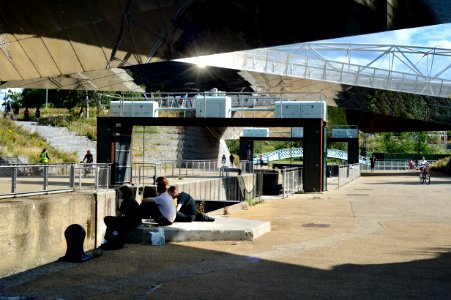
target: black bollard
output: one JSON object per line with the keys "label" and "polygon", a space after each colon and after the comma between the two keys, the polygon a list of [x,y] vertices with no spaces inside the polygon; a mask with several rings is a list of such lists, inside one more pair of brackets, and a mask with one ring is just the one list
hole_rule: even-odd
{"label": "black bollard", "polygon": [[58,259],[58,261],[67,262],[77,263],[84,262],[92,258],[92,255],[85,255],[83,248],[83,243],[86,236],[86,232],[82,226],[77,224],[72,224],[67,227],[65,231],[65,235],[67,246],[67,250],[65,256]]}

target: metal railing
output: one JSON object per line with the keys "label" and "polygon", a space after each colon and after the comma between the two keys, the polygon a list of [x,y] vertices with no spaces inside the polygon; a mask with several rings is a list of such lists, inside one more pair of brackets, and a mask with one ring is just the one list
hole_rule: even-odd
{"label": "metal railing", "polygon": [[[408,170],[410,169],[409,162],[410,161],[394,161],[396,160],[391,161],[377,160],[376,162],[373,170],[378,171],[397,171]],[[369,162],[365,164],[361,164],[361,171],[371,171],[371,167]]]}
{"label": "metal railing", "polygon": [[19,196],[28,196],[33,195],[66,192],[71,192],[75,189],[108,189],[110,184],[110,168],[109,164],[17,164],[15,165],[6,165],[0,166],[0,198],[13,198]]}
{"label": "metal railing", "polygon": [[344,165],[340,165],[338,171],[338,188],[339,188],[353,181],[359,177],[360,177],[360,164],[356,163],[357,164]]}
{"label": "metal railing", "polygon": [[287,195],[291,195],[301,191],[303,190],[303,177],[302,179],[303,172],[303,168],[295,167],[297,168],[284,168],[282,171],[282,190],[283,198],[286,198]]}
{"label": "metal railing", "polygon": [[[181,178],[192,177],[226,177],[226,172],[222,172],[225,166],[223,165],[221,161],[215,160],[162,160],[164,161],[152,162],[139,162],[133,163],[132,174],[132,183],[135,184],[142,185],[155,184],[155,180],[158,176],[177,177]],[[239,167],[242,171],[242,173],[252,173],[252,163],[248,161],[240,161]]]}

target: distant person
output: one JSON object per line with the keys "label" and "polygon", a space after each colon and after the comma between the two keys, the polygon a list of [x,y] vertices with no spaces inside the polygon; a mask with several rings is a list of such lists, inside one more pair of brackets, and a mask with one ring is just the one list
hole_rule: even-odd
{"label": "distant person", "polygon": [[37,107],[35,113],[35,118],[38,123],[41,116],[41,113],[39,107]]}
{"label": "distant person", "polygon": [[414,161],[413,163],[412,158],[409,162],[409,169],[412,170],[413,170],[414,166]]}
{"label": "distant person", "polygon": [[232,168],[235,166],[234,163],[234,155],[232,154],[230,154],[229,161],[230,159],[230,164]]}
{"label": "distant person", "polygon": [[39,162],[42,163],[46,164],[49,163],[49,158],[48,153],[46,148],[44,148],[40,154],[39,158]]}
{"label": "distant person", "polygon": [[24,119],[22,120],[27,121],[31,120],[30,119],[30,112],[28,108],[29,107],[25,107],[24,114]]}
{"label": "distant person", "polygon": [[19,117],[20,110],[18,106],[15,106],[14,109],[14,120],[18,120],[18,115]]}
{"label": "distant person", "polygon": [[374,155],[374,153],[370,159],[370,163],[371,171],[374,171],[375,165],[375,163],[377,160]]}
{"label": "distant person", "polygon": [[7,101],[5,106],[5,110],[6,114],[9,114],[11,111],[11,106],[9,101]]}
{"label": "distant person", "polygon": [[176,217],[176,208],[173,201],[172,197],[167,193],[167,185],[164,183],[157,183],[157,191],[159,195],[155,197],[149,197],[143,199],[140,206],[142,217],[146,219],[151,218],[160,226],[164,226],[171,225],[174,221]]}
{"label": "distant person", "polygon": [[221,162],[223,166],[225,166],[227,161],[225,154],[222,156]]}
{"label": "distant person", "polygon": [[91,150],[87,150],[87,152],[84,157],[81,163],[84,163],[89,164],[89,165],[86,165],[82,166],[83,170],[84,176],[86,176],[90,175],[92,171],[92,167],[90,164],[92,164],[93,162],[93,156],[90,151]]}
{"label": "distant person", "polygon": [[259,159],[260,163],[260,168],[263,168],[264,164],[264,161],[262,156],[261,154]]}
{"label": "distant person", "polygon": [[105,235],[105,239],[101,246],[101,249],[106,250],[113,250],[122,248],[125,242],[128,231],[138,227],[142,222],[139,203],[133,197],[131,189],[127,186],[121,186],[118,191],[119,197],[122,201],[119,208],[120,216],[107,216],[104,218],[104,222],[107,227]]}
{"label": "distant person", "polygon": [[83,163],[93,163],[93,156],[90,151],[91,150],[87,150],[87,152],[84,157],[82,161],[80,162]]}
{"label": "distant person", "polygon": [[177,200],[176,215],[175,222],[184,222],[203,221],[207,221],[211,222],[215,221],[215,219],[197,211],[197,207],[195,201],[192,196],[187,193],[183,192],[178,192],[177,187],[173,186],[169,186],[168,193],[172,198]]}

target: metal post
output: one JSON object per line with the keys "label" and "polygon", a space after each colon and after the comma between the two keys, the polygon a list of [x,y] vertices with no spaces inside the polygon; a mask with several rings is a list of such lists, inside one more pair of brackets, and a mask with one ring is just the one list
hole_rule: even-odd
{"label": "metal post", "polygon": [[16,167],[13,168],[13,173],[11,187],[11,191],[14,195],[16,192],[17,184],[17,180],[18,168]]}
{"label": "metal post", "polygon": [[44,181],[43,190],[46,191],[48,190],[48,166],[44,166],[44,175],[43,173],[44,177]]}
{"label": "metal post", "polygon": [[285,193],[286,177],[286,170],[284,166],[284,169],[282,171],[283,177],[282,188],[283,194],[282,192],[283,196],[283,199],[287,198],[285,197]]}
{"label": "metal post", "polygon": [[99,186],[99,167],[95,167],[95,184],[96,192],[98,192]]}
{"label": "metal post", "polygon": [[89,99],[87,94],[86,97],[86,119],[89,119]]}
{"label": "metal post", "polygon": [[74,164],[71,164],[70,167],[70,175],[69,184],[71,188],[74,188],[75,180],[75,169]]}

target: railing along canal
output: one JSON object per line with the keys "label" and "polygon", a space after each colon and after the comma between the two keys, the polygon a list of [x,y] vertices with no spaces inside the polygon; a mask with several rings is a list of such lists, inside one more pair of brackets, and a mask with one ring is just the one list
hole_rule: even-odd
{"label": "railing along canal", "polygon": [[356,164],[344,165],[340,165],[338,171],[338,188],[339,188],[353,181],[359,177],[360,177],[360,165],[361,164],[357,163]]}
{"label": "railing along canal", "polygon": [[71,192],[77,189],[94,189],[97,191],[101,189],[108,189],[110,185],[110,164],[73,164],[26,164],[6,165],[0,166],[0,198],[14,198],[12,197],[65,192]]}

